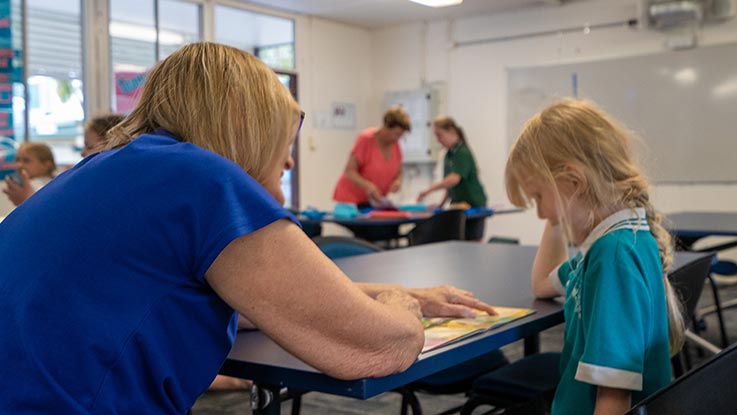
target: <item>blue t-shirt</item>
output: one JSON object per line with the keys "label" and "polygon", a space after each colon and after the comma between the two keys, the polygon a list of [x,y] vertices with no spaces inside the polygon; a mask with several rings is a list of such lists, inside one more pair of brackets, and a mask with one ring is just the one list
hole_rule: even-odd
{"label": "blue t-shirt", "polygon": [[0,225],[0,413],[18,414],[180,414],[186,412],[214,378],[232,345],[237,323],[235,311],[219,298],[203,277],[220,252],[233,240],[283,218],[296,220],[259,184],[234,163],[214,153],[163,134],[144,135],[122,148],[90,156],[51,182],[12,212]]}
{"label": "blue t-shirt", "polygon": [[618,212],[601,222],[584,241],[578,254],[557,268],[551,275],[551,282],[565,298],[564,312],[566,323],[563,352],[561,358],[561,378],[553,403],[552,414],[589,415],[594,413],[598,385],[630,390],[632,405],[670,383],[671,375],[668,323],[662,268],[657,243],[649,230],[643,209],[626,210]]}

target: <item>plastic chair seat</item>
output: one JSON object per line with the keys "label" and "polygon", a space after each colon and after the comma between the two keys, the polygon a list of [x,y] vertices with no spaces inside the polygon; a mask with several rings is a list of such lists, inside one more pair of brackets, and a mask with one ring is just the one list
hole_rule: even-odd
{"label": "plastic chair seat", "polygon": [[500,350],[495,350],[453,367],[444,370],[411,383],[407,386],[414,390],[418,390],[435,394],[454,394],[468,391],[477,378],[491,371],[497,370],[510,363]]}
{"label": "plastic chair seat", "polygon": [[453,209],[437,213],[428,219],[417,224],[407,235],[409,245],[413,246],[431,243],[453,240],[465,240],[465,231],[466,215],[464,210]]}
{"label": "plastic chair seat", "polygon": [[468,399],[460,411],[461,415],[471,415],[476,408],[485,405],[490,405],[494,407],[495,412],[504,408],[504,413],[525,414],[545,414],[553,397],[560,377],[559,372],[560,353],[542,353],[529,356],[509,364],[476,379]]}
{"label": "plastic chair seat", "polygon": [[560,353],[542,353],[529,356],[479,377],[473,384],[473,393],[478,394],[503,396],[512,400],[523,401],[533,398],[543,393],[552,391],[556,389],[560,376],[559,371]]}

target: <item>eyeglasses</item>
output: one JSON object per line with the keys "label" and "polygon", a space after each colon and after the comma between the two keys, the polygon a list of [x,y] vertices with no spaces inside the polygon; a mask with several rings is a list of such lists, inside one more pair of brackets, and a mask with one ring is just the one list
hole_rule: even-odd
{"label": "eyeglasses", "polygon": [[304,111],[300,111],[300,119],[299,124],[295,138],[298,136],[303,124],[305,116],[305,112]]}
{"label": "eyeglasses", "polygon": [[293,147],[299,134],[302,127],[305,116],[305,112],[304,111],[300,111],[300,119],[297,131],[296,132],[294,139],[290,145],[289,148],[289,154],[293,154]]}

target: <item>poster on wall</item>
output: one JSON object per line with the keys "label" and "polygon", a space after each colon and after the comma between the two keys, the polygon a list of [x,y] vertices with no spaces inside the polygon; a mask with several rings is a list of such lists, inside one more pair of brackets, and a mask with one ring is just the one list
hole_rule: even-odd
{"label": "poster on wall", "polygon": [[331,127],[335,129],[339,129],[354,130],[356,127],[356,106],[354,103],[336,102],[331,103]]}
{"label": "poster on wall", "polygon": [[10,0],[0,0],[0,178],[4,178],[8,173],[14,170],[15,152],[16,146],[13,122],[13,81],[22,81],[14,79],[21,71],[20,65],[21,59],[14,59],[16,54],[12,47],[11,16],[11,7]]}
{"label": "poster on wall", "polygon": [[127,114],[131,112],[137,101],[146,76],[146,72],[131,72],[117,71],[114,74],[115,88],[115,107],[117,112]]}

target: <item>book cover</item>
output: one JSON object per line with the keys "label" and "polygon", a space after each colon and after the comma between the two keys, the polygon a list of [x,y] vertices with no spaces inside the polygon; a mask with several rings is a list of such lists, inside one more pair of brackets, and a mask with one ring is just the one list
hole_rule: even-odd
{"label": "book cover", "polygon": [[502,307],[493,307],[499,315],[491,316],[481,311],[477,311],[477,316],[474,318],[427,318],[423,319],[423,325],[425,329],[425,341],[422,353],[427,352],[463,339],[475,334],[498,327],[502,325],[534,313],[532,309]]}

